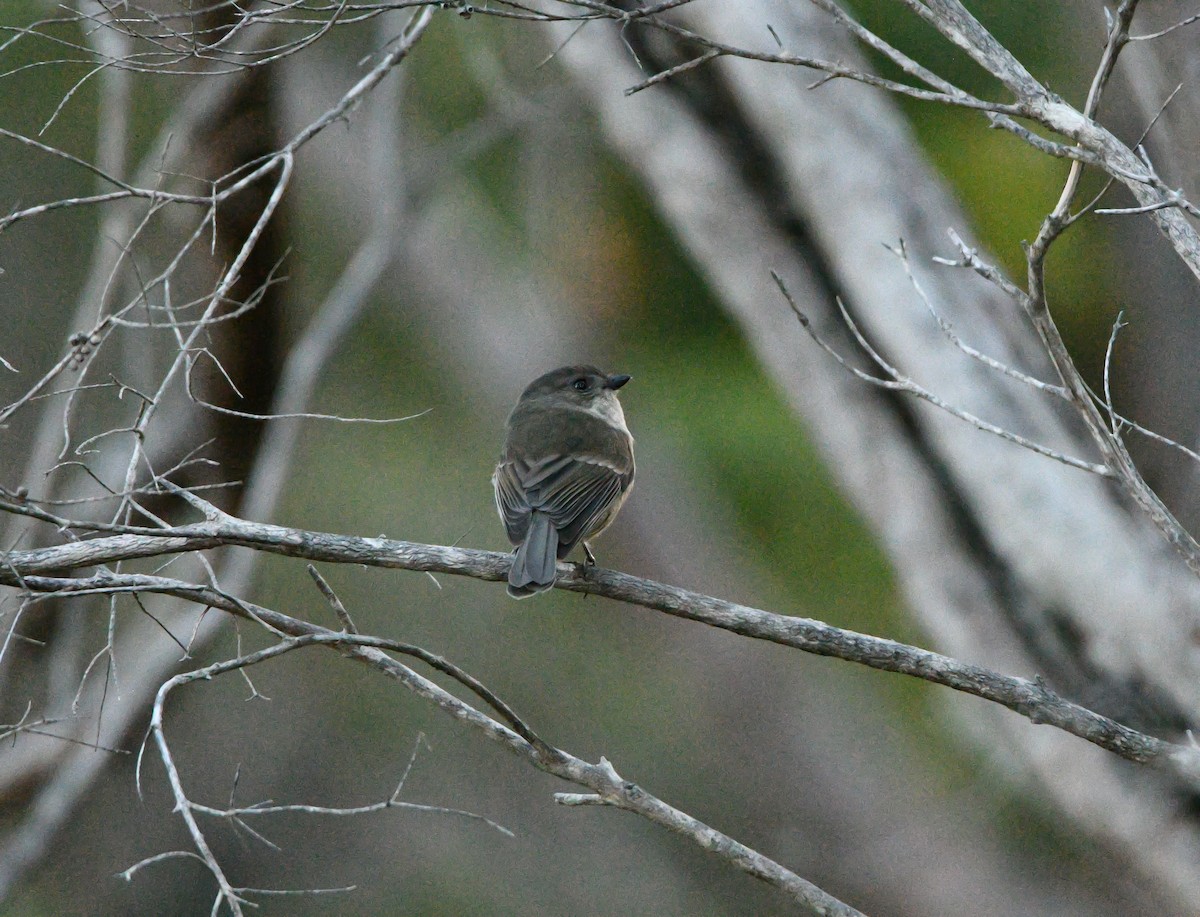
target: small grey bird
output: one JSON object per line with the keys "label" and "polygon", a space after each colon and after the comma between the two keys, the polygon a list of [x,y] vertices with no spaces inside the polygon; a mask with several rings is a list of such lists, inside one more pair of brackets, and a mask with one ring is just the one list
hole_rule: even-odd
{"label": "small grey bird", "polygon": [[516,546],[506,591],[517,599],[550,589],[556,580],[556,560],[563,559],[582,541],[588,563],[596,563],[586,539],[598,535],[612,522],[633,486],[635,469],[632,439],[616,392],[632,378],[623,374],[606,374],[591,365],[561,367],[537,378],[524,390],[506,423],[506,437],[501,459],[492,477],[497,507],[511,543]]}

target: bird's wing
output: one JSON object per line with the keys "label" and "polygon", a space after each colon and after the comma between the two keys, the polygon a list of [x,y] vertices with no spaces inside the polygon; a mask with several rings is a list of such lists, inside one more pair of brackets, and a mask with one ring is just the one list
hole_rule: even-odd
{"label": "bird's wing", "polygon": [[501,463],[496,472],[497,503],[512,541],[515,528],[523,536],[530,512],[537,510],[549,515],[559,533],[559,558],[564,557],[582,539],[589,535],[632,482],[632,471],[625,472],[604,460],[588,456],[575,457],[552,455],[532,463],[519,459]]}
{"label": "bird's wing", "polygon": [[496,505],[510,542],[515,545],[523,542],[529,527],[531,508],[522,487],[519,466],[525,464],[518,460],[501,462],[496,469],[493,478]]}

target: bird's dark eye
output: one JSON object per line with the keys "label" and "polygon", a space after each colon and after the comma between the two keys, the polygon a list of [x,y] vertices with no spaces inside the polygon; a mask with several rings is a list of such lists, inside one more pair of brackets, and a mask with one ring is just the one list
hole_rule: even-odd
{"label": "bird's dark eye", "polygon": [[588,390],[589,384],[586,378],[581,377],[576,379],[572,383],[572,387],[576,390],[581,392]]}

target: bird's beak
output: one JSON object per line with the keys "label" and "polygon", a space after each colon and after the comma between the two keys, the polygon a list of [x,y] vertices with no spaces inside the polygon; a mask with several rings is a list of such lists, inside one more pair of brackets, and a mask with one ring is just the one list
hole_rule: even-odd
{"label": "bird's beak", "polygon": [[613,374],[606,377],[604,388],[612,390],[618,390],[629,381],[632,377],[626,374]]}

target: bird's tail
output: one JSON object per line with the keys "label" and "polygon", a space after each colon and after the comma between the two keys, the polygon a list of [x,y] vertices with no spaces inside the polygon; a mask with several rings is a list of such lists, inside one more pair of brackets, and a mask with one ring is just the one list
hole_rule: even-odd
{"label": "bird's tail", "polygon": [[535,510],[531,515],[530,524],[523,542],[518,546],[509,572],[507,591],[513,598],[523,598],[550,589],[555,582],[558,541],[558,533],[549,516]]}

